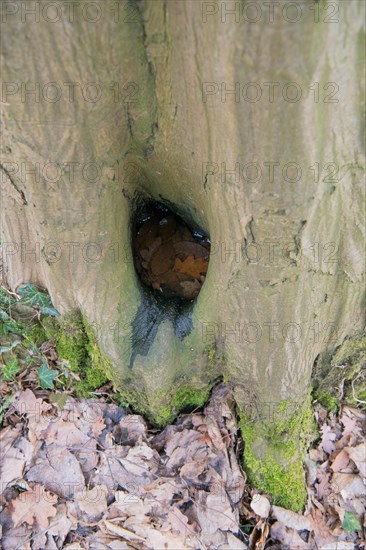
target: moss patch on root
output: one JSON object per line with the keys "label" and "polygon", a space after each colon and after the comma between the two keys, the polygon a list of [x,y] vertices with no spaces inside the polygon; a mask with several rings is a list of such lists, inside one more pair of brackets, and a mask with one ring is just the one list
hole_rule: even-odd
{"label": "moss patch on root", "polygon": [[73,312],[56,319],[48,319],[45,325],[46,334],[49,339],[54,342],[59,358],[67,361],[72,372],[76,373],[80,379],[74,383],[73,387],[76,395],[82,397],[90,397],[90,394],[111,379],[111,361],[103,355],[98,346],[92,328],[85,320],[80,312]]}
{"label": "moss patch on root", "polygon": [[202,378],[197,377],[192,373],[183,377],[178,375],[168,390],[160,389],[153,395],[144,388],[143,383],[139,384],[134,377],[124,379],[123,383],[119,382],[118,388],[122,406],[130,406],[132,410],[143,415],[158,427],[162,428],[169,424],[182,412],[188,412],[202,407],[207,403],[213,386],[223,378],[220,375],[222,371],[223,358],[217,354],[216,346],[210,346],[205,350],[206,364],[202,368]]}
{"label": "moss patch on root", "polygon": [[320,355],[315,366],[313,376],[313,398],[329,411],[338,411],[340,401],[366,409],[366,333],[358,334],[346,339],[338,349]]}
{"label": "moss patch on root", "polygon": [[176,391],[171,397],[167,406],[161,408],[155,415],[155,420],[159,425],[164,426],[170,423],[180,412],[189,411],[196,408],[201,407],[207,402],[210,392],[210,388],[199,389],[188,386],[185,386]]}
{"label": "moss patch on root", "polygon": [[[45,320],[45,327],[47,338],[54,342],[59,358],[66,360],[72,372],[78,375],[80,381],[73,382],[73,388],[76,396],[85,397],[90,397],[92,392],[99,388],[108,381],[113,380],[111,361],[101,352],[92,329],[80,312],[76,311],[56,319],[52,318]],[[129,406],[135,411],[143,415],[160,428],[166,426],[182,411],[203,406],[208,399],[211,387],[197,388],[187,384],[182,387],[182,381],[178,380],[177,385],[167,395],[163,393],[154,400],[159,406],[152,405],[142,388],[135,388],[133,380],[126,379],[122,387],[118,387],[115,396],[123,407]]]}
{"label": "moss patch on root", "polygon": [[294,403],[289,400],[283,401],[274,408],[271,419],[254,419],[245,414],[241,415],[239,425],[245,445],[243,457],[243,466],[248,475],[249,481],[260,490],[270,494],[273,499],[273,503],[295,511],[302,511],[306,498],[306,488],[304,478],[303,458],[310,444],[316,438],[316,428],[314,420],[310,397],[302,404]]}
{"label": "moss patch on root", "polygon": [[177,416],[180,412],[189,411],[203,406],[208,400],[211,388],[198,389],[190,386],[181,387],[174,392],[174,388],[168,397],[165,393],[157,396],[155,402],[167,403],[157,407],[153,407],[149,401],[145,393],[140,389],[134,389],[131,385],[127,383],[125,388],[119,391],[122,406],[130,406],[133,410],[149,419],[152,423],[161,428],[171,423]]}

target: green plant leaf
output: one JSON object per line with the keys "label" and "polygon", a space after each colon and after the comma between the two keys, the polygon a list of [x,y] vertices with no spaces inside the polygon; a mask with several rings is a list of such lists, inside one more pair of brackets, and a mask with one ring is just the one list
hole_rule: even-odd
{"label": "green plant leaf", "polygon": [[63,410],[65,405],[68,398],[68,395],[64,393],[60,393],[52,392],[50,395],[50,399],[51,401],[59,406],[61,410]]}
{"label": "green plant leaf", "polygon": [[15,291],[21,296],[20,303],[32,307],[36,306],[43,307],[52,307],[52,304],[49,295],[41,291],[36,285],[28,283],[19,286]]}
{"label": "green plant leaf", "polygon": [[346,511],[345,510],[344,518],[342,524],[343,529],[348,532],[351,532],[356,531],[361,529],[361,526],[358,518],[356,514]]}
{"label": "green plant leaf", "polygon": [[12,350],[14,348],[18,345],[22,343],[21,342],[20,340],[14,340],[10,345],[6,346],[1,346],[0,349],[0,353],[5,353]]}
{"label": "green plant leaf", "polygon": [[2,376],[3,380],[9,381],[13,380],[14,376],[19,372],[20,368],[18,364],[18,360],[17,359],[13,359],[3,366]]}
{"label": "green plant leaf", "polygon": [[16,322],[9,318],[9,319],[0,324],[0,334],[4,335],[8,335],[10,333],[19,334],[17,335],[23,334],[24,330],[24,328],[22,324]]}
{"label": "green plant leaf", "polygon": [[40,353],[39,349],[35,343],[31,341],[29,337],[26,337],[27,345],[28,349],[33,353],[30,353],[34,356],[39,356],[40,354]]}
{"label": "green plant leaf", "polygon": [[6,288],[1,287],[0,290],[0,305],[4,307],[8,307],[12,304],[16,302],[16,298],[5,289]]}
{"label": "green plant leaf", "polygon": [[8,321],[10,318],[8,314],[4,311],[1,308],[0,310],[0,319],[4,321]]}
{"label": "green plant leaf", "polygon": [[59,374],[56,370],[49,369],[47,365],[43,363],[37,370],[39,381],[41,388],[46,389],[52,389],[53,387],[53,383],[55,379],[58,375]]}
{"label": "green plant leaf", "polygon": [[55,308],[51,307],[42,306],[41,308],[40,306],[40,312],[41,314],[55,317],[60,316],[60,314]]}
{"label": "green plant leaf", "polygon": [[8,407],[11,403],[13,399],[13,396],[9,396],[1,405],[0,403],[0,426],[2,423],[3,419],[5,415],[5,412]]}

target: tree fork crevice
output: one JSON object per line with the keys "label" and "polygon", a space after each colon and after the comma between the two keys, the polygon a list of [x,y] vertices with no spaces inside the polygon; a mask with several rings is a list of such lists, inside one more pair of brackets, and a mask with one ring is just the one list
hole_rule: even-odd
{"label": "tree fork crevice", "polygon": [[136,354],[147,355],[157,332],[160,323],[165,320],[172,323],[176,337],[182,341],[192,330],[192,312],[200,291],[204,283],[209,264],[210,244],[209,236],[195,223],[189,226],[177,212],[183,210],[176,207],[168,200],[157,201],[143,194],[138,194],[131,203],[132,210],[130,227],[132,251],[134,258],[134,265],[139,284],[141,299],[140,305],[133,321],[131,368]]}

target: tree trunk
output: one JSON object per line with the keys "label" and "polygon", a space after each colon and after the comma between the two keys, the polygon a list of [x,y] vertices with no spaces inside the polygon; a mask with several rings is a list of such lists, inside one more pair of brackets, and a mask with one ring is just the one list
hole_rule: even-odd
{"label": "tree trunk", "polygon": [[[12,2],[3,8],[3,112],[2,235],[5,275],[12,288],[28,280],[48,288],[55,306],[63,313],[78,308],[95,329],[100,348],[111,359],[115,384],[135,397],[136,405],[157,421],[164,421],[164,411],[180,391],[184,401],[191,392],[205,392],[219,376],[233,385],[239,408],[253,407],[262,412],[267,405],[287,401],[302,402],[308,394],[312,368],[317,355],[362,328],[363,231],[361,202],[364,173],[363,98],[364,2],[315,2],[308,0],[290,2],[213,2],[149,0],[127,2],[107,1],[76,3],[73,10],[44,1],[36,2],[39,16],[25,13],[27,2]],[[208,275],[197,300],[178,313],[155,305],[154,292],[142,290],[132,263],[131,222],[136,196],[166,201],[185,219],[207,231],[212,243]],[[148,343],[139,347],[136,335]],[[25,91],[35,89],[39,97]]]}

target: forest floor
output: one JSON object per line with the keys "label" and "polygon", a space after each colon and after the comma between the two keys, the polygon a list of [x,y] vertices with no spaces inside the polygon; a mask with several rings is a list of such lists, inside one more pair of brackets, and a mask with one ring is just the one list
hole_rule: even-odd
{"label": "forest floor", "polygon": [[[361,408],[340,401],[338,411],[330,412],[314,402],[314,414],[320,435],[304,459],[304,484],[308,499],[301,514],[275,504],[269,494],[262,494],[249,484],[241,458],[242,441],[230,391],[223,385],[216,387],[206,407],[181,415],[163,430],[156,429],[143,418],[119,403],[109,382],[88,398],[75,397],[74,385],[79,379],[58,355],[52,341],[44,340],[44,332],[33,329],[43,316],[57,315],[48,298],[31,285],[26,285],[18,296],[2,288],[0,295],[1,346],[0,399],[0,525],[3,550],[110,549],[215,549],[363,550],[366,530],[364,507],[366,487],[366,414]],[[23,320],[12,318],[10,305],[21,301]]]}

